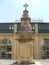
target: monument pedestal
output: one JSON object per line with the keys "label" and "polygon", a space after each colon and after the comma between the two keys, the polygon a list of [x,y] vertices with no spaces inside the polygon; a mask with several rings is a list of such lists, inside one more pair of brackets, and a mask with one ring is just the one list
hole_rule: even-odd
{"label": "monument pedestal", "polygon": [[17,36],[18,39],[15,40],[18,41],[17,53],[16,56],[17,54],[17,59],[19,62],[24,61],[30,61],[30,63],[33,59],[33,44],[34,40],[32,38],[32,34],[29,32],[22,32],[17,34],[18,38]]}

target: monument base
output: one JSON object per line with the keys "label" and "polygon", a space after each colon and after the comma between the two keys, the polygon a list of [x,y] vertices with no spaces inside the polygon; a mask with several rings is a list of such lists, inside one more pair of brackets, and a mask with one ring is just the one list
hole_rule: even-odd
{"label": "monument base", "polygon": [[25,62],[32,63],[33,57],[33,46],[34,40],[32,39],[32,35],[28,33],[20,33],[16,35],[18,36],[17,42],[18,40],[18,44],[17,47],[18,45],[17,49],[17,53],[16,56],[17,54],[17,59],[19,63],[24,63]]}

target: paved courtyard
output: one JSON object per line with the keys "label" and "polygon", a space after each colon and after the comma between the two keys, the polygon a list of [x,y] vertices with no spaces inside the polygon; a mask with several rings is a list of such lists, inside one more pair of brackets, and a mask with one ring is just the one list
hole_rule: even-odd
{"label": "paved courtyard", "polygon": [[[0,59],[0,65],[16,65],[12,63],[16,62],[16,60],[4,60]],[[42,60],[34,60],[35,62],[35,65],[49,65],[49,59],[46,59]],[[22,64],[25,65],[30,65],[28,64]],[[16,64],[19,65],[21,64]],[[34,65],[34,64],[30,64],[33,65]]]}
{"label": "paved courtyard", "polygon": [[42,60],[35,60],[36,65],[39,65],[37,64],[42,65],[49,65],[49,59],[46,59]]}
{"label": "paved courtyard", "polygon": [[0,59],[0,65],[9,65],[15,62],[15,60],[4,60]]}

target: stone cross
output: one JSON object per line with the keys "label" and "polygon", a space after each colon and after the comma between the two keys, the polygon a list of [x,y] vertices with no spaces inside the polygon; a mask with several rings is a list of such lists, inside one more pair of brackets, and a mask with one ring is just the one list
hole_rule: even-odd
{"label": "stone cross", "polygon": [[26,2],[24,6],[25,7],[25,11],[26,10],[28,6]]}

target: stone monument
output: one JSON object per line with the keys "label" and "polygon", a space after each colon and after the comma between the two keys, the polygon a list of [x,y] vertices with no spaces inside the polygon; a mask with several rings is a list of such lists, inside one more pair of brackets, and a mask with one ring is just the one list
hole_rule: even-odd
{"label": "stone monument", "polygon": [[33,45],[32,32],[32,28],[30,24],[30,20],[31,20],[28,14],[28,10],[27,9],[28,6],[25,2],[24,8],[25,6],[25,11],[24,9],[23,14],[21,20],[21,25],[20,30],[21,31],[17,32],[18,40],[18,48],[16,48],[20,50],[17,51],[17,55],[16,53],[18,61],[21,61],[19,62],[24,61],[30,61],[31,62],[33,58]]}

